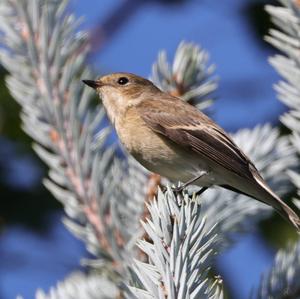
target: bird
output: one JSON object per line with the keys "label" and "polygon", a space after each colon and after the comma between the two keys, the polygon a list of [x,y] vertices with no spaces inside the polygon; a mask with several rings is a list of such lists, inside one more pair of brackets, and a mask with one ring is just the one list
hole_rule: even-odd
{"label": "bird", "polygon": [[243,152],[226,132],[210,118],[195,107],[178,97],[172,95],[161,90],[149,80],[133,74],[120,72],[106,75],[94,80],[81,80],[87,85],[95,90],[99,96],[110,120],[114,127],[120,140],[126,151],[148,170],[167,178],[172,182],[183,182],[179,190],[191,184],[201,187],[199,194],[213,186],[219,186],[248,196],[273,207],[280,215],[300,231],[300,220],[297,214],[280,198],[274,193],[260,174],[254,164]]}

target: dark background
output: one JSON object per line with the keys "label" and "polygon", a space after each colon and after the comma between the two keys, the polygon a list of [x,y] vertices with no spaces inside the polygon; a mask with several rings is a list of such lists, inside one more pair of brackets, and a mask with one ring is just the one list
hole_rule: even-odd
{"label": "dark background", "polygon": [[[228,131],[233,132],[242,127],[253,127],[257,124],[271,122],[278,125],[278,116],[286,109],[276,98],[272,85],[278,80],[278,76],[266,60],[275,51],[262,40],[271,24],[268,16],[263,10],[264,5],[273,1],[235,0],[220,1],[216,0],[164,0],[103,0],[99,1],[87,0],[72,0],[69,9],[78,16],[85,15],[85,21],[81,28],[92,31],[92,52],[88,61],[99,74],[120,71],[132,72],[146,77],[150,75],[152,63],[156,60],[159,49],[166,49],[171,60],[180,41],[191,41],[201,45],[211,53],[211,62],[217,65],[216,74],[221,78],[217,95],[218,99],[214,105],[213,118]],[[46,290],[73,270],[80,268],[79,264],[80,258],[87,255],[83,244],[75,239],[64,227],[60,220],[63,213],[61,207],[44,188],[41,181],[47,170],[31,150],[31,140],[20,130],[19,107],[9,95],[4,83],[5,71],[1,70],[0,77],[0,213],[0,299],[15,298],[16,294],[21,294],[26,298],[33,298],[36,289],[40,287]],[[256,231],[249,235],[237,236],[235,246],[219,258],[217,271],[221,273],[231,298],[243,299],[248,297],[252,288],[257,286],[262,273],[271,265],[276,250],[287,242],[290,230],[275,216],[261,225]]]}

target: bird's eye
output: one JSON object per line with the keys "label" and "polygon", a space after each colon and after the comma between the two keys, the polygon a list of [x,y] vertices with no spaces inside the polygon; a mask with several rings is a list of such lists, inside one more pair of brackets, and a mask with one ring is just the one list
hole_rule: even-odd
{"label": "bird's eye", "polygon": [[122,85],[126,85],[129,81],[128,78],[124,77],[120,77],[118,80],[118,84]]}

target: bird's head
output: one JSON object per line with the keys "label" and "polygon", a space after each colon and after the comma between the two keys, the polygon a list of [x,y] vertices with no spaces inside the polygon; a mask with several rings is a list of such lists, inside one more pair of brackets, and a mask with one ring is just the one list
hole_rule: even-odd
{"label": "bird's head", "polygon": [[137,104],[145,98],[149,98],[152,95],[160,91],[152,82],[148,80],[133,74],[127,73],[114,73],[101,77],[96,80],[83,80],[84,83],[96,90],[99,95],[108,114],[110,118],[113,123],[115,122],[115,118],[119,116],[119,114],[124,112],[128,107],[133,106]]}

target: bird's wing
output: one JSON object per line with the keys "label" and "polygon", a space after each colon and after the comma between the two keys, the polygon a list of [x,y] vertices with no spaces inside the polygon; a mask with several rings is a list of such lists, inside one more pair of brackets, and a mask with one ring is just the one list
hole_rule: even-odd
{"label": "bird's wing", "polygon": [[147,126],[157,133],[165,136],[174,142],[203,156],[217,164],[238,175],[245,178],[253,178],[252,170],[257,172],[255,167],[225,132],[217,125],[205,115],[192,106],[179,99],[172,97],[163,99],[144,101],[136,107],[141,117],[145,122]]}

